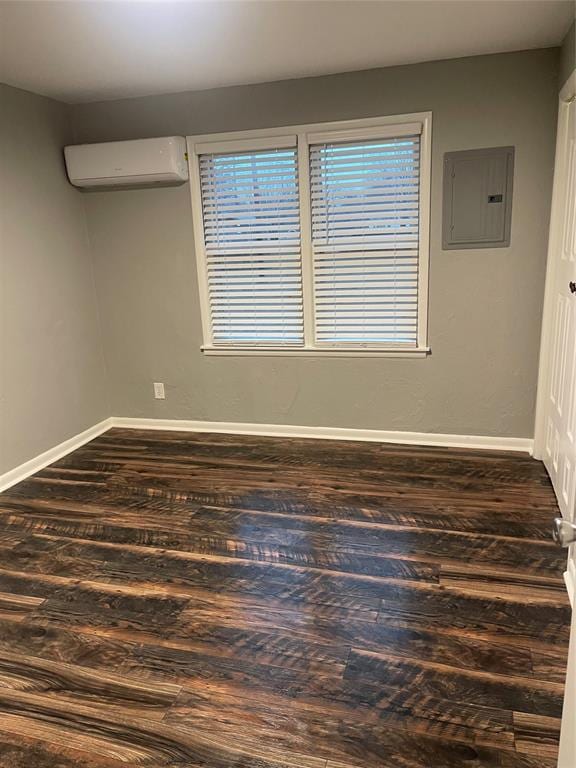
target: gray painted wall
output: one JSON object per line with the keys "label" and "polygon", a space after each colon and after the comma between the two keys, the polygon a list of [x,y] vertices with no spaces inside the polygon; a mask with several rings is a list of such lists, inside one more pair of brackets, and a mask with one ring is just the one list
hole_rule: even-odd
{"label": "gray painted wall", "polygon": [[576,67],[576,22],[573,22],[562,43],[560,57],[560,72],[559,83],[561,87]]}
{"label": "gray painted wall", "polygon": [[69,108],[54,101],[0,84],[0,469],[0,473],[9,470],[105,418],[109,411],[83,202],[81,194],[68,184],[63,167],[62,146],[71,141]]}
{"label": "gray painted wall", "polygon": [[[105,192],[85,195],[114,415],[385,429],[532,437],[557,109],[558,48],[536,51],[470,58],[258,85],[75,106],[74,111],[76,141],[95,141],[254,128],[428,110],[434,111],[430,299],[430,358],[417,360],[230,357],[204,357],[200,351],[201,335],[188,186],[175,189]],[[515,190],[510,248],[494,250],[441,251],[441,198],[443,154],[448,151],[500,145],[516,146]],[[152,381],[166,382],[167,400],[153,400]]]}

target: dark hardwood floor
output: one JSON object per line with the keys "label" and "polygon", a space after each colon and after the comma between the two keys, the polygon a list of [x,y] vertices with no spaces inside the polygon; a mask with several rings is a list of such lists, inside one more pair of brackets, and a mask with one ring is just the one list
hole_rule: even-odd
{"label": "dark hardwood floor", "polygon": [[551,543],[549,529],[557,508],[543,465],[523,455],[376,444],[137,431],[114,429],[0,496],[0,767],[7,768],[125,768],[129,767],[214,768],[554,768],[557,749],[570,614],[562,578],[565,554]]}

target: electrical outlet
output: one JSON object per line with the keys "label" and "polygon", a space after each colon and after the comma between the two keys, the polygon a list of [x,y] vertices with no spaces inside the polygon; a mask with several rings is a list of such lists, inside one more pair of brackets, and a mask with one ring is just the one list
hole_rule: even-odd
{"label": "electrical outlet", "polygon": [[155,399],[165,399],[165,392],[164,383],[160,382],[154,382],[154,395]]}

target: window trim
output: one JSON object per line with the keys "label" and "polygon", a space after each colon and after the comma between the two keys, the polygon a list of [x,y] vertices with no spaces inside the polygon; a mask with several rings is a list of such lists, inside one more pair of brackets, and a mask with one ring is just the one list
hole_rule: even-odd
{"label": "window trim", "polygon": [[[201,349],[206,355],[245,356],[392,357],[425,357],[430,351],[428,344],[428,312],[432,111],[416,113],[272,128],[188,136],[187,142],[193,226],[203,338]],[[419,206],[418,293],[418,314],[417,345],[412,348],[392,345],[360,344],[318,345],[314,343],[313,265],[311,229],[309,147],[330,135],[333,140],[359,140],[377,135],[380,128],[384,137],[394,135],[394,128],[405,131],[416,123],[421,127]],[[231,152],[273,147],[294,146],[294,138],[297,146],[300,207],[304,346],[262,345],[217,345],[213,344],[205,247],[200,179],[199,155],[209,152]]]}

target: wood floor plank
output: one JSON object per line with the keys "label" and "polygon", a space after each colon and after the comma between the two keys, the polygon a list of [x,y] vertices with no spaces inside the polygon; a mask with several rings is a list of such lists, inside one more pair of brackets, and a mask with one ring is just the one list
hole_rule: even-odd
{"label": "wood floor plank", "polygon": [[533,602],[521,599],[504,597],[492,598],[445,587],[383,583],[380,588],[382,599],[378,622],[386,623],[391,619],[397,618],[410,623],[421,624],[459,629],[470,634],[505,639],[518,639],[527,644],[539,639],[551,642],[567,643],[569,637],[571,609],[568,601],[558,604],[558,600]]}
{"label": "wood floor plank", "polygon": [[58,589],[52,597],[43,602],[34,615],[35,622],[41,620],[51,626],[79,626],[85,628],[102,624],[107,626],[120,627],[137,631],[153,631],[156,627],[161,632],[165,632],[170,626],[174,626],[187,604],[186,599],[148,594],[140,596],[126,594],[120,590],[88,587],[79,585]]}
{"label": "wood floor plank", "polygon": [[105,758],[90,751],[71,748],[68,744],[43,741],[28,734],[10,733],[5,731],[0,733],[0,754],[2,768],[80,768],[136,768],[135,764],[111,758]]}
{"label": "wood floor plank", "polygon": [[460,706],[445,700],[419,696],[413,692],[399,691],[380,685],[367,685],[366,695],[349,681],[327,676],[312,681],[300,676],[300,681],[285,689],[272,688],[255,697],[248,686],[224,684],[207,689],[198,681],[192,681],[182,690],[166,719],[188,728],[208,729],[216,721],[223,721],[227,725],[261,740],[278,745],[282,744],[285,749],[315,750],[327,757],[337,754],[329,734],[318,740],[310,740],[309,733],[327,718],[364,725],[369,723],[387,730],[394,729],[454,741],[492,747],[514,749],[514,734],[511,712],[468,705]]}
{"label": "wood floor plank", "polygon": [[132,675],[145,676],[154,680],[171,680],[182,685],[198,684],[207,690],[214,690],[226,685],[247,687],[256,696],[270,690],[277,690],[283,695],[292,696],[306,685],[306,681],[311,678],[321,680],[325,678],[341,680],[343,670],[334,664],[327,664],[309,659],[299,659],[264,653],[256,660],[249,651],[244,657],[221,648],[212,648],[210,653],[193,650],[175,641],[167,641],[159,643],[149,642],[137,646],[123,667]]}
{"label": "wood floor plank", "polygon": [[81,669],[108,670],[122,670],[137,644],[94,632],[92,628],[85,632],[34,621],[1,617],[0,622],[0,654],[4,652],[18,653],[24,655],[29,654],[42,659],[76,666]]}
{"label": "wood floor plank", "polygon": [[549,527],[558,509],[543,464],[517,453],[330,441],[113,429],[0,495],[0,768],[265,768],[552,768],[556,758],[570,615],[562,578],[564,554],[549,541]]}
{"label": "wood floor plank", "polygon": [[563,687],[559,684],[517,677],[465,671],[420,660],[407,660],[387,655],[352,649],[344,675],[350,680],[357,680],[359,685],[362,680],[379,680],[389,686],[418,690],[423,695],[429,695],[464,703],[471,701],[481,706],[498,707],[514,711],[557,718],[562,714]]}
{"label": "wood floor plank", "polygon": [[467,593],[476,592],[489,597],[498,599],[504,595],[509,598],[531,603],[538,602],[550,603],[555,602],[562,606],[567,605],[567,596],[565,586],[555,577],[547,577],[540,574],[523,574],[507,572],[503,573],[466,566],[459,565],[443,564],[440,569],[439,584],[452,589],[460,589]]}
{"label": "wood floor plank", "polygon": [[[446,737],[450,733],[448,728],[438,729],[443,731],[440,738],[392,727],[389,721],[379,724],[351,719],[343,721],[339,717],[328,713],[323,715],[308,715],[299,720],[289,717],[275,716],[269,712],[269,722],[264,724],[256,719],[257,727],[247,724],[243,717],[236,721],[215,713],[203,724],[198,712],[194,710],[194,717],[187,721],[185,713],[180,713],[182,717],[173,716],[179,727],[187,731],[206,734],[216,727],[230,738],[235,738],[246,748],[257,739],[265,750],[277,750],[286,754],[314,743],[319,754],[335,759],[366,760],[368,764],[427,768],[431,765],[461,767],[465,758],[474,766],[497,764],[498,752],[488,747],[463,743]],[[255,721],[254,714],[248,704],[245,711]],[[338,738],[333,738],[330,734],[338,734]]]}
{"label": "wood floor plank", "polygon": [[89,703],[107,710],[116,711],[133,717],[140,716],[152,719],[162,719],[180,692],[180,686],[169,683],[153,683],[123,676],[101,669],[94,671],[75,665],[46,660],[38,657],[0,650],[0,687],[57,697],[62,700],[80,703]]}
{"label": "wood floor plank", "polygon": [[241,609],[229,608],[224,616],[215,617],[216,604],[185,609],[178,623],[182,628],[181,635],[199,638],[205,636],[215,641],[219,631],[232,640],[234,629],[254,632],[254,641],[246,644],[253,646],[258,645],[256,637],[266,635],[291,638],[294,644],[301,641],[309,645],[311,658],[314,649],[330,644],[334,646],[394,653],[410,658],[423,658],[461,668],[533,677],[533,658],[529,649],[494,641],[484,641],[462,635],[449,634],[422,627],[410,628],[404,626],[360,620],[357,613],[347,621],[340,621],[324,618],[314,611],[309,613],[284,611],[272,611],[264,606],[251,608],[249,616]]}
{"label": "wood floor plank", "polygon": [[564,685],[566,676],[566,671],[568,655],[566,646],[556,645],[552,648],[535,648],[531,650],[533,671],[535,678],[553,681]]}
{"label": "wood floor plank", "polygon": [[0,616],[10,615],[14,614],[18,616],[25,616],[35,609],[43,603],[43,599],[32,596],[6,593],[0,591]]}
{"label": "wood floor plank", "polygon": [[324,768],[325,760],[303,756],[295,756],[273,759],[270,749],[263,754],[257,745],[252,745],[252,750],[244,752],[231,742],[220,737],[195,734],[152,720],[139,719],[135,720],[115,714],[111,718],[98,708],[64,702],[52,698],[26,693],[0,689],[0,731],[21,735],[32,733],[41,740],[91,751],[101,756],[139,765],[178,766],[203,766],[209,764],[217,768],[283,768],[290,765],[299,768]]}
{"label": "wood floor plank", "polygon": [[[555,760],[529,757],[515,753],[508,752],[497,755],[490,763],[482,762],[476,764],[480,766],[489,766],[489,768],[557,768],[557,764]],[[360,763],[356,764],[346,763],[329,760],[325,768],[364,768],[364,764]],[[396,768],[396,766],[401,766],[401,763],[390,763],[385,765],[380,764],[380,768]],[[463,757],[462,767],[468,765]]]}
{"label": "wood floor plank", "polygon": [[513,716],[515,740],[515,745],[518,752],[537,756],[555,758],[558,752],[561,720],[557,718],[546,717],[540,714],[531,714],[524,712],[515,712]]}

